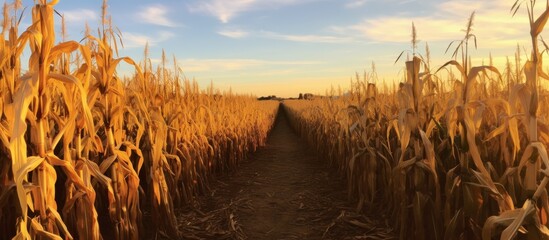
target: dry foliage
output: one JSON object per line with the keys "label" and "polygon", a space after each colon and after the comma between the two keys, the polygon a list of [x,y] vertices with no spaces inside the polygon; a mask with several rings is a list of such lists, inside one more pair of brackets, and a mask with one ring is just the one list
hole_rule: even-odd
{"label": "dry foliage", "polygon": [[[549,204],[548,200],[549,162],[546,146],[549,142],[549,129],[546,122],[548,110],[539,103],[547,102],[547,92],[540,88],[540,78],[549,79],[542,69],[542,53],[537,44],[547,45],[539,37],[549,16],[549,6],[536,18],[534,12],[535,0],[518,1],[511,7],[514,14],[523,4],[527,8],[533,45],[531,59],[522,64],[517,56],[514,66],[508,61],[506,70],[501,72],[493,66],[470,66],[469,48],[478,41],[473,32],[474,12],[468,20],[464,38],[451,43],[447,51],[454,45],[452,59],[431,74],[430,61],[416,52],[417,44],[415,26],[412,31],[412,59],[405,62],[406,73],[405,80],[391,92],[386,85],[383,92],[378,92],[373,75],[365,75],[364,79],[356,78],[347,94],[330,92],[327,96],[340,96],[320,98],[310,101],[286,101],[283,106],[296,130],[348,178],[349,196],[357,201],[357,208],[389,212],[401,239],[511,239],[515,237],[533,239],[549,239]],[[459,75],[455,76],[451,71],[443,77],[439,70],[449,68],[456,69]]]}
{"label": "dry foliage", "polygon": [[[0,214],[0,227],[3,237],[17,239],[139,239],[143,232],[143,211],[151,214],[153,228],[173,238],[180,238],[174,208],[188,203],[197,195],[207,190],[208,183],[215,174],[235,167],[247,154],[263,144],[274,120],[278,105],[276,101],[258,103],[253,97],[218,92],[211,88],[201,92],[196,83],[180,78],[178,69],[168,70],[165,61],[154,71],[147,58],[139,64],[127,57],[118,57],[118,49],[121,44],[120,33],[113,29],[103,3],[103,24],[96,37],[87,30],[83,42],[69,41],[56,42],[54,21],[56,1],[47,2],[43,0],[32,7],[32,25],[19,34],[18,23],[22,13],[20,1],[4,5],[4,18],[0,43]],[[136,68],[135,76],[122,80],[115,71],[120,63],[128,64]],[[21,70],[21,54],[27,47],[31,52],[26,73]]]}

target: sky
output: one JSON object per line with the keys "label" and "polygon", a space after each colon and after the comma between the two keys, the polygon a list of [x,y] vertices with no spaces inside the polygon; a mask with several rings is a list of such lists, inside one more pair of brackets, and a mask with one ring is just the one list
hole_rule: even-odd
{"label": "sky", "polygon": [[[110,0],[108,10],[114,25],[120,29],[125,47],[118,53],[142,61],[145,43],[150,45],[150,57],[153,63],[158,63],[164,49],[170,60],[175,56],[185,76],[198,82],[201,87],[206,87],[212,82],[217,89],[259,96],[274,95],[284,97],[296,97],[300,93],[323,93],[332,86],[346,88],[356,73],[371,72],[374,62],[379,82],[391,83],[402,81],[404,61],[393,63],[402,51],[411,51],[411,26],[414,21],[420,42],[417,52],[424,54],[425,43],[429,44],[432,62],[432,66],[436,67],[451,59],[451,53],[444,54],[450,41],[462,39],[467,21],[472,12],[476,11],[473,32],[477,37],[478,48],[471,51],[474,65],[487,64],[491,53],[496,66],[502,66],[506,56],[513,57],[518,43],[524,50],[530,51],[528,22],[526,10],[522,8],[513,18],[510,9],[515,0],[277,0],[188,0],[184,1],[166,0],[161,1],[139,0],[126,1]],[[86,22],[94,30],[100,25],[102,0],[60,0],[55,9],[65,16],[69,40],[82,40]],[[30,24],[31,18],[29,10],[22,19],[23,25]],[[29,0],[23,0],[24,6],[31,7],[33,2]],[[538,0],[540,7],[546,2]],[[129,71],[123,68],[119,72]]]}

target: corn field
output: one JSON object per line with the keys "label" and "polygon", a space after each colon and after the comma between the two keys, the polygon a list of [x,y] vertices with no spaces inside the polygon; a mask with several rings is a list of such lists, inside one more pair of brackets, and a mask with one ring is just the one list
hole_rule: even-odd
{"label": "corn field", "polygon": [[[254,97],[218,91],[212,86],[202,91],[196,82],[183,78],[176,59],[168,60],[164,53],[158,66],[152,66],[147,47],[142,61],[119,56],[118,50],[124,46],[120,31],[114,28],[105,1],[102,7],[102,23],[97,32],[87,28],[81,41],[67,40],[63,29],[56,39],[55,18],[62,17],[54,10],[58,0],[40,0],[28,10],[33,22],[26,30],[19,27],[24,10],[20,0],[4,5],[0,52],[0,239],[139,239],[144,237],[146,226],[171,238],[185,238],[179,232],[175,209],[192,203],[199,196],[207,193],[216,175],[235,169],[246,156],[264,144],[279,110],[278,101],[257,101]],[[375,72],[355,77],[348,92],[330,90],[324,97],[307,100],[285,100],[282,106],[295,130],[347,180],[348,196],[361,212],[386,213],[401,239],[549,239],[549,158],[547,151],[549,140],[549,109],[543,104],[549,101],[549,93],[543,86],[549,75],[544,72],[543,57],[549,50],[549,45],[540,37],[549,16],[549,1],[543,13],[534,13],[536,0],[519,0],[510,7],[512,15],[528,13],[532,52],[525,63],[520,60],[521,51],[518,47],[514,62],[508,60],[505,69],[498,69],[491,64],[478,66],[471,65],[470,51],[477,42],[473,27],[475,13],[468,19],[464,37],[451,43],[447,50],[452,58],[440,67],[432,69],[428,46],[422,55],[418,49],[417,32],[412,24],[412,46],[404,65],[404,79],[397,87],[376,82]],[[135,69],[132,76],[120,76],[117,72],[121,63]],[[31,53],[24,59],[24,51]]]}
{"label": "corn field", "polygon": [[[207,191],[209,182],[216,174],[235,168],[248,153],[263,145],[276,115],[279,102],[269,101],[259,103],[254,97],[216,91],[212,86],[206,90],[199,90],[197,83],[181,78],[179,68],[168,69],[166,56],[154,70],[146,54],[143,61],[138,63],[129,57],[118,57],[118,48],[123,45],[119,33],[113,28],[104,2],[102,25],[95,36],[89,28],[81,42],[56,38],[54,22],[56,0],[49,2],[42,0],[31,8],[32,25],[22,31],[18,27],[23,10],[20,1],[5,5],[0,49],[0,231],[3,239],[142,239],[145,224],[173,238],[179,238],[174,208],[190,203],[195,196]],[[117,76],[117,66],[127,64],[135,68],[135,74],[131,77]],[[22,60],[22,54],[27,48],[31,56]],[[144,222],[144,213],[151,215],[148,223]]]}
{"label": "corn field", "polygon": [[297,132],[346,177],[349,197],[356,200],[358,210],[386,212],[393,223],[400,239],[549,239],[548,219],[549,213],[548,189],[549,175],[549,161],[547,150],[549,139],[548,111],[547,107],[548,93],[540,82],[549,79],[543,69],[542,58],[548,47],[540,36],[549,16],[549,4],[539,16],[534,13],[535,0],[516,2],[511,8],[512,15],[526,11],[530,20],[532,52],[526,63],[520,61],[520,47],[514,63],[508,60],[506,69],[502,71],[491,65],[471,66],[469,52],[477,40],[472,30],[474,12],[468,20],[464,38],[451,43],[447,50],[453,58],[437,70],[431,68],[428,47],[423,56],[418,52],[415,27],[412,27],[412,54],[405,63],[404,81],[392,88],[386,85],[379,88],[372,73],[353,79],[349,92],[327,92],[326,97],[307,101],[285,101],[283,107]]}

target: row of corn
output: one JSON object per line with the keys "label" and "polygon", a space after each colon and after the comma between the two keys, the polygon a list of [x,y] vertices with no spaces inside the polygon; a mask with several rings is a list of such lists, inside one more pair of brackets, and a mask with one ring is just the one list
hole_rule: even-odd
{"label": "row of corn", "polygon": [[[144,219],[148,219],[149,228],[174,238],[180,238],[174,208],[190,203],[193,198],[207,190],[209,182],[217,174],[235,167],[247,154],[263,144],[276,116],[278,102],[258,102],[253,97],[218,92],[212,88],[200,90],[197,84],[181,78],[179,69],[168,70],[165,56],[158,67],[153,68],[146,54],[144,62],[136,63],[130,58],[118,56],[118,49],[122,44],[117,31],[112,28],[105,3],[103,4],[102,25],[94,36],[88,28],[81,42],[57,39],[54,23],[56,0],[49,2],[42,0],[31,8],[32,24],[25,30],[18,29],[23,10],[20,1],[5,5],[0,48],[0,230],[0,239],[136,239],[144,237]],[[119,77],[116,72],[121,63],[136,68],[132,77]],[[26,50],[31,54],[26,60],[21,58]]]}
{"label": "row of corn", "polygon": [[516,1],[512,8],[514,14],[522,7],[527,9],[531,27],[532,53],[524,64],[520,59],[520,51],[516,56],[514,65],[508,60],[506,69],[501,71],[490,65],[472,67],[468,50],[477,39],[472,30],[474,14],[469,18],[464,38],[457,41],[453,59],[435,71],[431,71],[428,48],[424,58],[417,50],[416,30],[413,26],[411,55],[405,63],[405,80],[391,90],[387,87],[380,91],[372,78],[375,74],[365,74],[364,79],[357,78],[346,93],[327,93],[328,97],[305,101],[285,101],[284,107],[295,129],[347,178],[349,197],[357,201],[357,209],[367,212],[384,213],[392,221],[400,239],[549,239],[549,200],[548,196],[549,160],[546,147],[549,142],[548,110],[543,103],[549,101],[547,91],[540,89],[541,78],[549,79],[542,69],[542,57],[548,47],[539,36],[549,15],[548,7],[536,18],[534,12],[535,1]]}

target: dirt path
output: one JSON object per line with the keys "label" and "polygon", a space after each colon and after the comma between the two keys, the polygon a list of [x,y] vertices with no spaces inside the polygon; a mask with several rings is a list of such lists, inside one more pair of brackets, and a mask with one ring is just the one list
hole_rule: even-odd
{"label": "dirt path", "polygon": [[211,194],[198,199],[198,205],[181,210],[178,214],[179,225],[184,238],[197,239],[367,239],[386,239],[392,236],[381,215],[369,218],[355,212],[352,203],[348,202],[343,180],[323,162],[308,147],[291,129],[284,113],[280,113],[265,147],[261,148],[255,153],[234,172],[218,179],[212,188]]}

